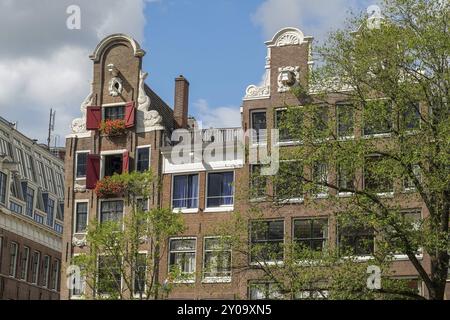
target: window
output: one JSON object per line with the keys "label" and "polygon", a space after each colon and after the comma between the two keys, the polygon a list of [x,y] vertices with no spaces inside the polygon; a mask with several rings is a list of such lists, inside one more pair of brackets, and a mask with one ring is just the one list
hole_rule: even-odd
{"label": "window", "polygon": [[324,249],[327,242],[328,234],[328,219],[324,218],[315,218],[313,219],[298,219],[294,220],[293,235],[295,241],[300,247],[315,251],[321,251]]}
{"label": "window", "polygon": [[338,165],[337,174],[337,185],[339,189],[339,192],[353,192],[347,190],[354,190],[354,182],[355,176],[352,170],[343,165]]}
{"label": "window", "polygon": [[[303,113],[300,108],[296,107],[291,109],[277,109],[275,112],[275,128],[279,130],[279,142],[290,142],[294,140],[301,140],[301,129],[303,121]],[[295,126],[293,125],[295,122]]]}
{"label": "window", "polygon": [[6,204],[6,197],[7,179],[7,175],[2,172],[0,172],[0,201],[2,204]]}
{"label": "window", "polygon": [[280,161],[278,174],[274,176],[274,180],[275,196],[278,201],[301,199],[303,198],[303,164],[298,161]]}
{"label": "window", "polygon": [[122,281],[121,272],[121,262],[111,256],[99,256],[98,259],[98,283],[97,281],[98,291],[96,291],[100,294],[107,294],[116,293],[121,290],[121,279]]}
{"label": "window", "polygon": [[33,284],[37,284],[39,279],[39,274],[40,256],[40,252],[36,251],[33,252],[32,261],[32,270],[31,281]]}
{"label": "window", "polygon": [[47,220],[46,222],[48,226],[52,227],[54,223],[54,218],[55,202],[53,199],[47,196],[46,202],[45,206],[47,215]]}
{"label": "window", "polygon": [[20,279],[23,280],[27,280],[29,264],[30,248],[25,246],[24,249],[21,259],[20,269],[21,267],[20,275]]}
{"label": "window", "polygon": [[145,253],[140,253],[137,255],[137,259],[136,261],[133,279],[134,280],[133,287],[133,292],[135,296],[142,296],[145,294],[146,286],[146,281],[147,259],[147,254]]}
{"label": "window", "polygon": [[42,163],[38,161],[37,164],[39,178],[41,182],[41,186],[46,190],[48,190],[48,182],[46,176],[46,174],[43,163]]}
{"label": "window", "polygon": [[57,193],[58,197],[63,198],[64,198],[64,186],[63,177],[61,173],[60,172],[56,172],[57,189]]}
{"label": "window", "polygon": [[234,198],[233,194],[234,192],[233,188],[234,176],[234,172],[230,172],[212,173],[208,173],[207,198],[207,208],[214,207],[228,206],[232,206]]}
{"label": "window", "polygon": [[28,154],[26,154],[26,163],[28,175],[32,181],[37,182],[37,178],[35,169],[34,165],[34,161],[32,156]]}
{"label": "window", "polygon": [[119,221],[122,219],[123,213],[123,201],[121,200],[117,200],[115,201],[104,201],[101,203],[100,222],[102,223],[108,221]]}
{"label": "window", "polygon": [[48,181],[50,187],[50,191],[55,194],[56,194],[56,188],[54,175],[53,171],[50,167],[46,166],[45,167],[45,168],[47,172],[47,176],[49,180]]}
{"label": "window", "polygon": [[78,298],[83,296],[85,292],[86,278],[84,273],[85,271],[80,265],[80,277],[73,277],[72,280],[72,285],[70,289],[69,287],[70,293],[70,297],[73,298]]}
{"label": "window", "polygon": [[392,110],[391,103],[385,100],[371,101],[367,102],[363,113],[364,121],[364,135],[370,135],[383,134],[390,133],[392,129]]}
{"label": "window", "polygon": [[198,208],[198,174],[193,174],[191,175],[178,175],[173,177],[173,183],[172,206],[173,209],[189,209]]}
{"label": "window", "polygon": [[337,136],[338,138],[349,137],[354,137],[354,110],[353,105],[336,105],[336,116],[337,126],[336,124]]}
{"label": "window", "polygon": [[149,169],[150,163],[150,148],[148,147],[138,147],[137,149],[136,170],[139,172],[143,172]]}
{"label": "window", "polygon": [[259,143],[265,143],[266,141],[266,112],[264,111],[254,111],[256,112],[251,112],[251,128],[256,131],[252,134],[252,143],[256,144]]}
{"label": "window", "polygon": [[231,280],[231,249],[230,245],[226,243],[219,237],[208,237],[204,239],[204,262],[203,276],[205,280],[212,279],[212,280],[217,279],[224,281],[228,281]]}
{"label": "window", "polygon": [[121,174],[123,169],[123,155],[121,154],[114,154],[112,155],[105,155],[104,158],[104,175],[105,177],[109,176],[113,176],[116,172],[116,174]]}
{"label": "window", "polygon": [[[398,214],[398,222],[403,230],[409,230],[415,232],[419,231],[422,223],[421,208],[413,208],[411,209],[405,209],[401,210]],[[398,245],[398,249],[393,252],[396,255],[405,255],[405,252],[399,248],[403,248],[403,244],[398,235],[397,231],[393,227],[388,227],[387,232],[383,235],[386,240],[395,246]],[[422,248],[417,248],[416,255],[421,254],[422,252]]]}
{"label": "window", "polygon": [[260,165],[251,165],[250,193],[253,199],[254,198],[261,198],[266,196],[266,194],[267,176],[265,176],[261,175],[261,170],[262,166]]}
{"label": "window", "polygon": [[314,105],[313,116],[313,127],[315,131],[315,134],[316,138],[326,138],[327,136],[328,122],[328,107],[325,105],[316,105],[315,107]]}
{"label": "window", "polygon": [[47,254],[45,257],[44,255],[43,273],[44,278],[43,282],[43,286],[46,287],[48,287],[49,283],[50,263],[50,258]]}
{"label": "window", "polygon": [[22,208],[23,210],[22,206],[12,201],[10,201],[9,209],[14,212],[20,214],[22,214]]}
{"label": "window", "polygon": [[87,228],[88,210],[88,202],[77,202],[76,205],[75,219],[74,223],[75,227],[75,233],[85,233]]}
{"label": "window", "polygon": [[61,221],[65,220],[64,219],[64,201],[59,201],[57,207],[57,212],[56,219],[60,220]]}
{"label": "window", "polygon": [[314,284],[309,287],[303,288],[294,294],[294,299],[299,300],[314,300],[327,299],[329,295],[329,291],[321,287],[327,288],[326,287],[325,285],[318,284]]}
{"label": "window", "polygon": [[274,221],[256,221],[251,223],[251,262],[262,262],[279,261],[283,260],[284,227],[284,220],[276,220]]}
{"label": "window", "polygon": [[139,198],[141,199],[137,199],[136,204],[137,208],[145,212],[148,211],[149,207],[148,199]]}
{"label": "window", "polygon": [[52,272],[52,280],[51,289],[57,291],[59,287],[60,268],[60,261],[58,260],[54,260]]}
{"label": "window", "polygon": [[26,164],[24,156],[23,151],[17,147],[16,146],[17,159],[20,165],[19,168],[20,173],[23,177],[27,177],[27,173]]}
{"label": "window", "polygon": [[249,287],[249,296],[250,300],[270,300],[281,299],[283,298],[282,294],[281,294],[278,286],[274,283],[268,282],[264,282],[266,283],[251,283]]}
{"label": "window", "polygon": [[0,236],[0,268],[1,270],[2,262],[1,264],[3,257],[3,237]]}
{"label": "window", "polygon": [[419,103],[411,103],[406,106],[402,113],[401,120],[401,124],[402,128],[401,129],[410,131],[411,130],[416,130],[420,128],[420,119],[421,121],[420,107]]}
{"label": "window", "polygon": [[339,247],[340,251],[346,254],[348,253],[357,255],[366,256],[372,255],[374,252],[374,233],[373,229],[364,226],[352,225],[344,225],[339,227],[338,234]]}
{"label": "window", "polygon": [[313,164],[312,171],[312,175],[315,186],[314,187],[314,193],[318,196],[325,196],[328,192],[328,188],[326,185],[328,182],[328,173],[327,164],[322,162],[316,162]]}
{"label": "window", "polygon": [[125,115],[125,106],[116,106],[112,107],[105,107],[104,110],[105,120],[111,120],[124,119]]}
{"label": "window", "polygon": [[196,262],[196,239],[170,239],[169,242],[169,270],[173,270],[173,268],[178,268],[182,276],[181,281],[186,281],[193,282],[195,278]]}
{"label": "window", "polygon": [[11,277],[15,277],[16,275],[17,268],[18,248],[18,244],[14,242],[11,242],[10,245],[10,251],[9,270],[9,274]]}
{"label": "window", "polygon": [[34,216],[33,215],[34,199],[34,190],[28,186],[26,188],[25,198],[26,202],[26,215],[30,217]]}
{"label": "window", "polygon": [[389,193],[393,192],[393,179],[389,175],[388,165],[386,164],[383,165],[383,161],[386,160],[381,156],[372,156],[366,158],[364,169],[364,185],[365,189],[371,192],[380,193]]}
{"label": "window", "polygon": [[[416,189],[416,187],[413,179],[412,179],[408,177],[405,180],[404,178],[403,185],[404,191],[412,191]],[[413,170],[414,177],[419,181],[421,181],[421,173],[420,166],[418,165],[413,165],[412,171]]]}
{"label": "window", "polygon": [[77,179],[81,179],[86,177],[87,159],[89,152],[78,152],[76,155],[76,177]]}

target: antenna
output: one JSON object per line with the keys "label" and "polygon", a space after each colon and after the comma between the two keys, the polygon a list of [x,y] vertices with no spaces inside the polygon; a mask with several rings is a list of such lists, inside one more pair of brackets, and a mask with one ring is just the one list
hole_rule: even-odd
{"label": "antenna", "polygon": [[54,131],[55,117],[56,111],[53,111],[53,109],[50,109],[49,123],[48,132],[47,145],[50,150],[51,136],[51,132]]}

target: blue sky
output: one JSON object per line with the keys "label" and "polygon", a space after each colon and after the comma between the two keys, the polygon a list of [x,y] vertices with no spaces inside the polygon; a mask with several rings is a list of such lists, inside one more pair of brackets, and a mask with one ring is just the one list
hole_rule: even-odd
{"label": "blue sky", "polygon": [[[0,29],[10,31],[0,33],[0,43],[7,43],[0,52],[0,116],[17,123],[20,131],[42,142],[46,140],[48,115],[50,108],[56,109],[56,124],[52,139],[52,145],[64,144],[64,137],[70,133],[70,124],[74,118],[80,117],[80,104],[89,93],[92,76],[92,62],[88,57],[100,40],[111,33],[125,33],[135,38],[147,52],[143,67],[149,74],[147,82],[169,105],[173,105],[174,78],[181,73],[190,80],[190,113],[207,126],[227,127],[240,125],[239,109],[246,87],[251,84],[260,84],[263,75],[266,52],[265,41],[271,39],[274,33],[283,27],[291,26],[300,28],[305,34],[323,41],[328,31],[342,26],[348,11],[363,11],[375,1],[367,0],[140,0],[0,0]],[[81,13],[81,30],[69,30],[66,25],[67,8],[72,5],[80,6]]]}

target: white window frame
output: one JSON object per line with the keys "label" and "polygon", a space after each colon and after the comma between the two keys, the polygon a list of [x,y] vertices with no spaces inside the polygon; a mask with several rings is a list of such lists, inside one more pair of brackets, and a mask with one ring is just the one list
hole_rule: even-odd
{"label": "white window frame", "polygon": [[[223,212],[229,212],[234,211],[235,198],[236,188],[235,184],[236,178],[236,174],[235,170],[218,170],[216,171],[207,171],[206,173],[205,190],[205,199],[204,208],[206,208],[202,211],[206,213]],[[218,207],[209,207],[207,206],[208,196],[208,188],[209,190],[208,182],[209,174],[212,173],[226,173],[229,172],[233,172],[233,204],[231,205],[222,205]],[[199,184],[200,186],[200,182],[199,180]]]}
{"label": "white window frame", "polygon": [[[107,257],[111,255],[105,254],[99,254],[96,259],[96,274],[97,272],[96,278],[96,282],[98,285],[99,279],[99,271],[98,273],[99,267],[99,260],[100,256],[105,256]],[[103,298],[107,298],[111,295],[108,294],[100,293],[97,291],[93,292]],[[121,273],[120,276],[120,286],[119,291],[122,292],[123,292],[123,278]],[[120,260],[122,260],[121,262],[123,265],[123,258]]]}
{"label": "white window frame", "polygon": [[[134,289],[135,280],[134,273],[133,275],[133,297],[136,298],[141,298],[141,295],[135,293],[135,287]],[[147,289],[147,281],[145,281],[144,284],[144,291],[142,295],[143,298],[145,298],[148,296],[146,295]],[[138,254],[142,254],[146,256],[146,260],[148,257],[148,251],[146,250],[140,250],[139,249]],[[145,279],[149,278],[147,273],[148,271],[147,268],[147,264],[145,267]]]}
{"label": "white window frame", "polygon": [[[251,247],[252,243],[251,235],[252,229],[252,223],[255,222],[268,222],[283,221],[283,259],[281,260],[271,260],[259,262],[258,261],[254,262],[251,261],[251,256],[248,257],[249,265],[254,266],[259,266],[260,264],[269,265],[267,266],[276,265],[284,265],[285,252],[286,236],[286,222],[284,218],[271,218],[267,219],[259,219],[250,221],[249,240],[249,244]],[[268,241],[267,239],[266,242]]]}
{"label": "white window frame", "polygon": [[[89,199],[78,199],[74,201],[73,219],[73,235],[86,235],[87,233],[88,226],[89,222],[89,206],[90,202]],[[87,205],[87,212],[86,227],[86,231],[84,232],[76,232],[77,218],[77,209],[78,203],[86,203]],[[100,205],[100,209],[101,211],[101,207]],[[99,212],[99,216],[100,218],[100,214]]]}
{"label": "white window frame", "polygon": [[[122,198],[109,198],[105,199],[101,199],[99,202],[98,211],[98,215],[97,215],[99,223],[103,223],[101,221],[101,216],[102,210],[101,212],[102,207],[102,203],[104,202],[117,201],[121,201],[123,202],[122,219],[125,217],[125,211],[126,207],[125,200]],[[122,225],[124,228],[123,224],[122,222]]]}
{"label": "white window frame", "polygon": [[193,237],[187,236],[185,237],[173,237],[169,238],[168,255],[168,272],[170,272],[170,266],[171,268],[170,260],[170,256],[172,252],[187,252],[185,251],[177,251],[179,250],[172,251],[170,248],[170,244],[172,240],[194,240],[195,242],[194,264],[194,270],[192,273],[192,279],[180,280],[175,279],[173,282],[176,283],[186,283],[186,284],[190,283],[194,283],[196,282],[197,262],[197,243],[198,245],[197,237]]}
{"label": "white window frame", "polygon": [[135,169],[137,172],[138,156],[138,150],[141,149],[148,149],[149,151],[149,164],[147,169],[148,171],[151,167],[151,145],[140,145],[142,146],[137,146],[136,150],[135,165]]}
{"label": "white window frame", "polygon": [[356,114],[354,112],[353,117],[353,135],[339,137],[339,131],[338,133],[339,128],[338,115],[338,109],[344,107],[349,107],[349,106],[353,107],[355,106],[350,103],[340,102],[335,104],[335,111],[334,113],[336,129],[336,136],[338,141],[342,141],[351,140],[355,139],[355,128],[356,130],[355,123],[356,123],[355,118]]}
{"label": "white window frame", "polygon": [[[100,154],[100,179],[103,179],[105,176],[104,172],[105,168],[105,156],[116,155],[121,155],[122,157],[122,162],[123,160],[123,154],[129,150],[126,149],[122,149],[120,150],[101,151]],[[123,167],[122,170],[123,172]]]}
{"label": "white window frame", "polygon": [[54,259],[53,262],[53,264],[57,263],[56,266],[57,266],[56,269],[55,276],[56,274],[56,279],[53,277],[52,276],[51,290],[56,291],[58,290],[58,285],[60,281],[60,277],[61,261],[60,259]]}
{"label": "white window frame", "polygon": [[223,250],[225,251],[229,251],[230,253],[230,275],[225,277],[206,277],[205,274],[205,261],[206,251],[211,252],[218,251],[220,250],[206,250],[206,240],[209,239],[218,239],[223,238],[220,236],[205,236],[203,239],[203,247],[202,268],[202,282],[205,283],[230,283],[232,279],[232,264],[233,258],[231,246],[229,250]]}
{"label": "white window frame", "polygon": [[78,155],[81,154],[87,153],[88,155],[90,154],[90,150],[78,150],[80,151],[76,151],[75,156],[75,162],[74,175],[75,181],[82,181],[86,180],[86,176],[82,177],[77,177],[78,158]]}
{"label": "white window frame", "polygon": [[[299,140],[294,140],[290,139],[292,140],[280,141],[279,141],[274,145],[277,146],[290,146],[301,145],[303,141]],[[277,112],[281,111],[285,111],[288,109],[285,107],[274,108],[274,129],[278,129],[279,131],[277,117]],[[303,108],[303,106],[296,106],[293,108]]]}
{"label": "white window frame", "polygon": [[[283,203],[292,204],[303,203],[304,201],[304,194],[303,192],[303,196],[299,197],[286,199],[280,202]],[[302,165],[302,161],[300,160],[294,160],[291,159],[287,160],[282,160],[278,161],[281,163],[282,162],[288,163],[286,162],[300,162]],[[303,172],[305,171],[304,166],[303,164],[302,168]],[[276,191],[275,188],[275,184],[274,187],[274,191]]]}
{"label": "white window frame", "polygon": [[112,103],[102,104],[101,107],[102,119],[106,120],[105,111],[106,108],[111,107],[119,107],[123,106],[124,108],[124,119],[121,120],[125,120],[126,114],[126,102],[118,102],[116,103]]}
{"label": "white window frame", "polygon": [[[261,108],[263,109],[254,109],[250,110],[249,115],[249,127],[251,131],[249,137],[251,147],[252,146],[266,146],[267,144],[268,136],[267,138],[268,133],[267,128],[267,109]],[[263,113],[264,111],[266,118],[266,129],[265,138],[261,141],[255,141],[256,137],[253,137],[253,130],[257,130],[253,128],[253,114],[256,113]]]}
{"label": "white window frame", "polygon": [[[199,211],[200,197],[200,174],[195,172],[190,172],[188,173],[182,173],[172,174],[171,181],[171,196],[170,198],[172,211],[175,213],[179,213],[179,212],[188,214],[189,213],[198,213]],[[176,176],[185,176],[187,175],[196,175],[198,176],[197,187],[197,196],[198,194],[197,201],[197,207],[195,208],[174,208],[173,205],[174,182],[175,175]],[[205,195],[205,200],[206,198],[206,193]]]}
{"label": "white window frame", "polygon": [[[68,290],[69,292],[69,299],[72,300],[83,300],[84,298],[86,287],[86,281],[85,276],[84,276],[80,274],[80,279],[81,285],[80,292],[83,294],[79,295],[73,295],[73,288]],[[80,253],[74,253],[72,257],[72,259],[82,254]]]}

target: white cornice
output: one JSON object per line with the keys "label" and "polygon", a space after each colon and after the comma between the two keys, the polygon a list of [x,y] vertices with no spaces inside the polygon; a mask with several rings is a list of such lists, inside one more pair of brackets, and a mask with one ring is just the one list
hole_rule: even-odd
{"label": "white cornice", "polygon": [[90,59],[94,61],[94,62],[98,62],[100,58],[102,52],[109,46],[113,43],[119,41],[124,40],[130,43],[133,49],[134,55],[136,57],[142,57],[144,56],[146,52],[142,49],[140,47],[139,43],[135,40],[129,36],[124,34],[112,34],[103,39],[97,46],[92,54],[90,55]]}

